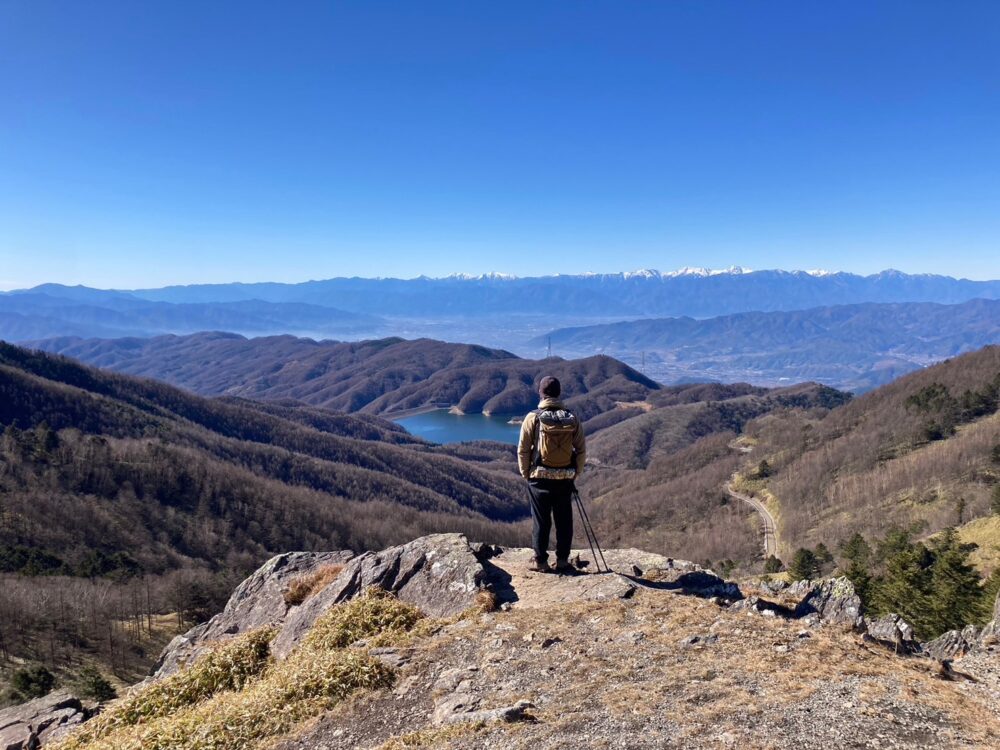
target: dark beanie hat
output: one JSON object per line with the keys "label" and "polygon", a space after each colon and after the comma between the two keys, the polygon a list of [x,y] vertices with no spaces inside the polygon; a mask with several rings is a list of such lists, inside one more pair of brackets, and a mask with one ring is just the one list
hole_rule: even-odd
{"label": "dark beanie hat", "polygon": [[539,394],[544,398],[558,398],[561,393],[561,385],[558,379],[552,376],[544,376],[539,383]]}

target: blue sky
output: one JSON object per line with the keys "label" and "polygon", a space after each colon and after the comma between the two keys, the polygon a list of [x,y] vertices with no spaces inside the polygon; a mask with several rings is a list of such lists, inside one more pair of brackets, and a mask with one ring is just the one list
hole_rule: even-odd
{"label": "blue sky", "polygon": [[0,0],[0,289],[53,281],[122,288],[180,283],[497,271],[526,274],[731,265],[873,272],[887,267],[981,278],[1000,278],[1000,4],[993,2],[686,2],[211,2]]}

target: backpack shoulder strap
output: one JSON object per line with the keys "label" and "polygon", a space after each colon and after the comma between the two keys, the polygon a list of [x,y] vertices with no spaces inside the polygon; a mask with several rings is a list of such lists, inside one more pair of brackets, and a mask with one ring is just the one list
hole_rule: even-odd
{"label": "backpack shoulder strap", "polygon": [[541,437],[541,423],[540,416],[542,409],[536,409],[531,412],[535,417],[533,436],[533,450],[532,465],[536,467],[541,464],[540,439]]}

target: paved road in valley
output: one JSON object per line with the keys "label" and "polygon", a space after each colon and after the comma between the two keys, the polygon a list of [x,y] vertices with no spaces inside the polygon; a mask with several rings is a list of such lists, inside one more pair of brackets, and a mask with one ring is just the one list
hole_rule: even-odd
{"label": "paved road in valley", "polygon": [[772,555],[776,555],[777,550],[776,527],[775,520],[765,506],[756,498],[735,491],[730,484],[726,484],[726,492],[732,497],[749,505],[759,514],[763,522],[764,534],[764,539],[763,546],[765,559]]}

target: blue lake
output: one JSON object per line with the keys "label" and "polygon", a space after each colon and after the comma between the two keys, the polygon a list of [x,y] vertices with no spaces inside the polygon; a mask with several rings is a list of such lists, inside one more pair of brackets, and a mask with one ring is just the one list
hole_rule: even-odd
{"label": "blue lake", "polygon": [[510,416],[487,416],[480,414],[457,415],[450,413],[446,408],[394,420],[412,434],[430,441],[441,444],[481,440],[490,440],[508,443],[517,443],[520,426],[507,424]]}

